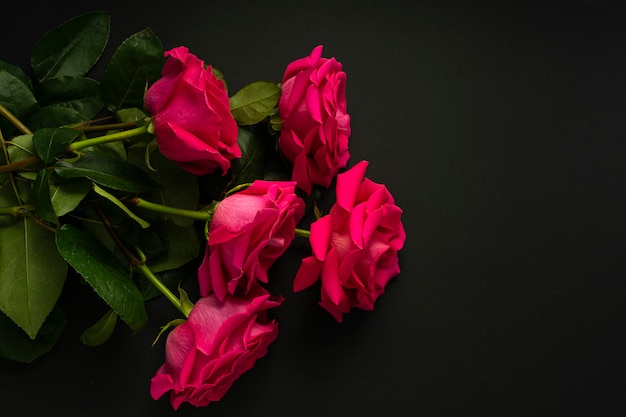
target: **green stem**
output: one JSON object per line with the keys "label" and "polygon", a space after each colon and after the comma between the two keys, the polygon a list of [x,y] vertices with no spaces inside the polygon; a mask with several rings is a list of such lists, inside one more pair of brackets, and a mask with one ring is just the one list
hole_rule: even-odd
{"label": "green stem", "polygon": [[0,215],[7,215],[16,216],[20,214],[25,211],[30,211],[34,209],[35,208],[31,205],[18,205],[20,206],[4,207],[0,207]]}
{"label": "green stem", "polygon": [[16,162],[4,165],[0,165],[0,174],[15,171],[24,168],[40,161],[40,158],[36,156],[32,156]]}
{"label": "green stem", "polygon": [[[14,175],[8,175],[8,180],[10,183],[15,196],[20,204],[23,203],[22,199],[16,185]],[[5,162],[10,160],[8,151],[6,143],[2,134],[0,129],[0,144]]]}
{"label": "green stem", "polygon": [[154,274],[144,263],[135,266],[159,291],[186,317],[188,317],[184,310],[180,301]]}
{"label": "green stem", "polygon": [[298,236],[308,238],[310,237],[310,231],[308,230],[296,228],[295,231],[296,236]]}
{"label": "green stem", "polygon": [[228,196],[236,192],[246,188],[250,186],[253,183],[244,183],[236,186],[229,190],[225,193],[225,196]]}
{"label": "green stem", "polygon": [[213,215],[209,212],[198,211],[176,208],[155,203],[147,201],[140,198],[136,197],[126,200],[127,203],[152,211],[164,213],[174,215],[186,217],[198,220],[210,220]]}
{"label": "green stem", "polygon": [[123,252],[133,267],[140,271],[155,287],[162,294],[186,317],[188,316],[179,300],[154,274],[145,264],[146,258],[142,251],[138,248],[135,248],[139,256],[139,258],[134,254],[129,249],[115,230],[109,219],[101,208],[97,207],[97,210],[102,220],[104,225],[120,250]]}
{"label": "green stem", "polygon": [[[68,147],[68,151],[74,151],[97,145],[128,139],[148,132],[148,125],[144,125],[133,129],[101,136],[96,138],[88,139],[72,143]],[[17,162],[1,165],[0,166],[0,174],[15,171],[26,167],[40,161],[40,157],[33,156]]]}
{"label": "green stem", "polygon": [[116,123],[93,125],[82,125],[74,126],[71,128],[85,132],[104,131],[108,130],[123,129],[128,129],[136,127],[138,123],[132,122],[125,122],[121,123]]}
{"label": "green stem", "polygon": [[97,145],[128,139],[148,132],[148,123],[146,125],[124,131],[114,133],[90,139],[88,139],[72,143],[68,148],[69,151],[74,151]]}
{"label": "green stem", "polygon": [[5,118],[19,130],[24,134],[32,134],[32,132],[14,115],[5,107],[0,103],[0,116],[3,116]]}

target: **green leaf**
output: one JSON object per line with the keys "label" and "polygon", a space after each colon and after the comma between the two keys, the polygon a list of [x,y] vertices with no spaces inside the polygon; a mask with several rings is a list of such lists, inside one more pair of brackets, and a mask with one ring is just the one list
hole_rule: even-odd
{"label": "green leaf", "polygon": [[143,328],[147,320],[143,297],[118,260],[93,236],[71,225],[65,224],[57,229],[56,236],[57,248],[63,257],[91,286],[94,290],[133,330],[138,331]]}
{"label": "green leaf", "polygon": [[145,119],[148,115],[142,110],[138,108],[134,107],[127,108],[121,109],[116,112],[117,119],[121,122],[136,122]]}
{"label": "green leaf", "polygon": [[[9,160],[12,162],[18,162],[35,156],[35,152],[33,144],[33,134],[29,135],[22,135],[14,137],[11,141],[7,142],[7,152],[9,156]],[[23,170],[17,171],[16,173],[19,177],[34,181],[38,170],[40,168],[40,164],[34,164]],[[30,184],[26,187],[19,187],[23,182],[15,181],[16,187],[22,190],[30,190]],[[20,195],[20,197],[24,202],[31,199],[25,195]],[[27,195],[30,195],[30,191],[28,191]]]}
{"label": "green leaf", "polygon": [[62,290],[67,272],[67,265],[56,249],[54,241],[54,234],[47,229],[38,225],[28,218],[20,218],[15,221],[0,228],[0,309],[30,336],[34,339],[44,321],[54,306]]}
{"label": "green leaf", "polygon": [[53,224],[58,224],[58,220],[52,204],[49,181],[52,171],[47,169],[40,170],[33,185],[32,196],[33,203],[38,217]]}
{"label": "green leaf", "polygon": [[279,112],[274,112],[276,113],[272,113],[269,120],[268,125],[274,132],[280,132],[282,129],[283,120],[282,119],[278,113]]}
{"label": "green leaf", "polygon": [[[16,117],[22,121],[36,110],[38,106],[37,102],[32,92],[27,84],[12,74],[5,70],[0,69],[0,103]],[[0,116],[0,126],[6,140],[15,129],[9,122]]]}
{"label": "green leaf", "polygon": [[[116,250],[117,246],[111,235],[102,222],[101,217],[97,211],[91,207],[87,207],[84,211],[83,216],[83,220],[81,224],[82,229],[98,240],[104,247],[107,251],[112,253]],[[89,182],[91,190],[92,182]],[[102,207],[106,209],[106,206]]]}
{"label": "green leaf", "polygon": [[127,151],[124,142],[120,141],[115,141],[88,147],[82,149],[81,151],[82,153],[95,152],[100,154],[105,153],[112,157],[123,160],[127,160]]}
{"label": "green leaf", "polygon": [[27,124],[32,131],[45,128],[56,128],[60,126],[66,126],[84,122],[88,120],[85,116],[72,108],[57,104],[40,107],[27,121]]}
{"label": "green leaf", "polygon": [[108,41],[110,26],[109,14],[103,12],[95,11],[78,16],[64,23],[58,27],[48,32],[38,41],[33,50],[31,64],[35,75],[40,81],[59,76],[84,76],[98,60],[105,48]]}
{"label": "green leaf", "polygon": [[[14,207],[18,206],[20,203],[15,196],[15,194],[10,184],[3,182],[2,185],[3,185],[0,189],[0,206],[5,208]],[[10,223],[14,220],[14,216],[11,214],[0,214],[0,228],[6,224]]]}
{"label": "green leaf", "polygon": [[149,259],[160,256],[166,253],[166,248],[162,240],[156,233],[153,227],[145,229],[139,229],[135,227],[133,230],[129,230],[124,233],[124,239],[128,244],[141,249],[141,256]]}
{"label": "green leaf", "polygon": [[45,164],[49,164],[55,161],[59,157],[67,153],[68,145],[76,139],[82,136],[82,132],[77,130],[66,128],[44,128],[34,132],[33,137],[33,144],[36,154]]}
{"label": "green leaf", "polygon": [[41,106],[55,105],[69,108],[79,113],[86,119],[90,119],[94,117],[104,108],[104,104],[100,96],[100,84],[91,78],[63,76],[48,79],[38,85],[35,90],[35,95]]}
{"label": "green leaf", "polygon": [[183,289],[179,287],[178,289],[180,294],[179,299],[181,303],[181,306],[186,316],[189,317],[189,315],[193,309],[195,305],[194,304],[190,299],[186,291]]}
{"label": "green leaf", "polygon": [[160,338],[161,336],[165,334],[165,332],[182,324],[187,320],[183,319],[178,318],[180,319],[174,319],[169,322],[164,326],[162,326],[153,343],[152,346],[154,346]]}
{"label": "green leaf", "polygon": [[164,52],[160,41],[152,30],[144,29],[125,40],[116,51],[106,69],[101,82],[101,95],[107,107],[114,112],[122,108],[131,107],[143,108],[143,100],[147,86],[160,78],[164,60]]}
{"label": "green leaf", "polygon": [[13,361],[25,363],[30,363],[48,352],[53,348],[60,337],[67,323],[66,317],[62,310],[57,306],[55,306],[44,322],[33,340],[9,318],[0,312],[0,347],[0,356]]}
{"label": "green leaf", "polygon": [[[154,273],[157,277],[170,291],[175,292],[183,284],[188,280],[197,275],[198,263],[194,261],[175,269]],[[140,280],[140,288],[145,300],[149,300],[163,295],[148,279],[141,275]]]}
{"label": "green leaf", "polygon": [[[10,180],[10,173],[0,174],[0,207],[11,207],[19,205],[20,203],[12,186]],[[0,227],[14,220],[14,217],[11,215],[0,215]],[[7,163],[4,153],[0,151],[0,163],[3,164]]]}
{"label": "green leaf", "polygon": [[51,199],[52,205],[57,217],[62,216],[74,210],[89,192],[91,190],[92,182],[85,179],[79,179],[55,184],[51,184],[50,187]]}
{"label": "green leaf", "polygon": [[100,319],[93,325],[81,334],[80,339],[85,345],[94,347],[101,345],[109,339],[113,332],[117,323],[117,313],[111,309]]}
{"label": "green leaf", "polygon": [[257,123],[268,117],[277,104],[281,94],[281,89],[277,83],[265,81],[255,81],[245,86],[230,98],[230,103],[231,113],[239,125],[252,125]]}
{"label": "green leaf", "polygon": [[55,165],[55,170],[62,178],[76,178],[85,177],[95,182],[100,185],[117,190],[131,192],[143,192],[156,189],[161,186],[152,180],[147,174],[138,167],[120,159],[104,153],[94,152],[83,153],[81,158],[74,162],[58,161]]}
{"label": "green leaf", "polygon": [[0,71],[6,71],[21,81],[30,89],[32,89],[32,82],[30,78],[20,67],[10,63],[0,60]]}
{"label": "green leaf", "polygon": [[22,80],[5,70],[0,70],[0,101],[14,116],[21,118],[35,110],[37,107],[37,101],[35,97],[27,84],[25,84]]}
{"label": "green leaf", "polygon": [[123,212],[128,215],[131,219],[135,220],[142,228],[147,228],[151,225],[148,222],[142,219],[134,213],[116,197],[103,189],[94,184],[93,188],[96,193],[97,194],[105,198],[119,208]]}
{"label": "green leaf", "polygon": [[[135,163],[139,166],[156,182],[163,186],[159,189],[146,194],[145,199],[152,202],[172,207],[191,210],[195,210],[198,208],[199,192],[197,177],[189,173],[170,160],[164,157],[158,150],[154,150],[150,156],[149,165],[152,169],[147,167],[145,162],[145,154],[146,150],[143,148],[134,148],[129,150],[128,157],[129,161]],[[168,216],[177,224],[186,227],[190,227],[194,224],[194,219],[178,216]],[[154,216],[154,212],[149,214]]]}
{"label": "green leaf", "polygon": [[233,175],[236,184],[252,182],[257,179],[263,179],[264,175],[264,167],[266,150],[266,146],[257,128],[252,130],[240,127],[239,130],[238,143],[242,151],[242,155],[240,159],[234,160],[232,165]]}
{"label": "green leaf", "polygon": [[11,162],[17,162],[31,157],[35,155],[35,152],[33,142],[33,134],[23,135],[15,136],[11,141],[7,142],[7,151]]}
{"label": "green leaf", "polygon": [[194,228],[186,228],[178,226],[172,222],[167,221],[154,226],[155,231],[165,246],[166,250],[165,254],[155,259],[149,259],[147,264],[154,273],[175,269],[180,267],[197,258],[200,251],[200,244],[196,232]]}

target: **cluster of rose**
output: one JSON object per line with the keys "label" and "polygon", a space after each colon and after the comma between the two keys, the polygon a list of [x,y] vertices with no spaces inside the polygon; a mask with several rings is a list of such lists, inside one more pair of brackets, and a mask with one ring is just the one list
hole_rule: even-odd
{"label": "cluster of rose", "polygon": [[[322,46],[315,47],[310,54],[287,65],[280,84],[275,83],[274,100],[269,109],[261,110],[250,104],[240,106],[230,97],[220,73],[181,46],[166,51],[160,78],[146,87],[144,98],[144,110],[148,116],[142,135],[153,135],[158,152],[184,170],[199,178],[217,174],[224,177],[242,156],[242,120],[251,117],[250,126],[261,120],[274,131],[275,147],[291,169],[291,180],[259,178],[230,188],[204,211],[206,251],[197,271],[200,298],[192,303],[183,292],[178,299],[150,273],[145,274],[186,316],[169,324],[165,348],[165,362],[152,378],[150,392],[155,400],[169,392],[172,406],[177,409],[185,402],[202,407],[221,398],[241,374],[252,368],[256,360],[264,355],[278,334],[278,323],[269,317],[268,310],[282,305],[283,296],[267,292],[268,270],[298,235],[309,238],[312,255],[302,260],[293,282],[293,291],[301,291],[320,281],[320,305],[338,321],[353,308],[371,310],[390,279],[399,273],[398,251],[404,246],[405,233],[401,220],[401,210],[386,187],[365,177],[368,162],[360,161],[347,170],[349,158],[350,117],[346,105],[346,75],[337,59],[322,57]],[[305,216],[305,199],[318,187],[327,188],[335,183],[335,202],[325,216],[317,209],[309,231],[296,228]],[[61,254],[80,272],[80,266],[57,241]],[[127,211],[135,205],[144,209],[152,207],[129,198],[124,203]],[[256,100],[255,106],[267,105],[268,101]],[[68,172],[61,164],[56,170],[61,174]],[[82,147],[69,145],[73,152]]]}

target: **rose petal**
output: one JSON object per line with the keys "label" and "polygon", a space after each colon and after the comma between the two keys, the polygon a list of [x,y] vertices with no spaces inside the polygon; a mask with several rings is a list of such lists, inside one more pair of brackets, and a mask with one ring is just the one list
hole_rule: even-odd
{"label": "rose petal", "polygon": [[313,255],[319,260],[324,261],[329,247],[332,228],[332,220],[330,216],[323,216],[311,224],[309,240],[312,248]]}
{"label": "rose petal", "polygon": [[307,288],[314,284],[319,279],[323,264],[324,263],[312,256],[303,259],[301,264],[295,276],[293,283],[293,291],[298,292]]}
{"label": "rose petal", "polygon": [[355,202],[359,187],[364,178],[365,172],[369,163],[365,160],[354,165],[351,169],[337,176],[336,195],[337,200],[336,204],[341,207],[349,211],[351,210]]}

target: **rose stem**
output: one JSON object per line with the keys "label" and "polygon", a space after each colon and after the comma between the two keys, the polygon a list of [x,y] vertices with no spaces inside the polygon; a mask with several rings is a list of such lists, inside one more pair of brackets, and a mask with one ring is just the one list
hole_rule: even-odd
{"label": "rose stem", "polygon": [[[68,147],[68,151],[74,151],[106,143],[128,139],[148,132],[148,125],[144,125],[133,129],[101,136],[96,138],[88,139],[72,143]],[[4,165],[0,165],[0,174],[17,170],[40,161],[40,157],[33,156],[20,161]]]}
{"label": "rose stem", "polygon": [[24,134],[32,134],[32,130],[31,132],[22,122],[5,107],[0,103],[0,115],[4,117],[20,131]]}
{"label": "rose stem", "polygon": [[130,199],[126,200],[126,202],[135,206],[149,210],[168,214],[181,216],[190,218],[198,220],[210,220],[212,216],[211,212],[198,211],[176,208],[155,203],[147,201],[139,197],[135,197]]}
{"label": "rose stem", "polygon": [[310,237],[310,231],[308,230],[297,228],[295,230],[296,237],[297,236],[308,238]]}
{"label": "rose stem", "polygon": [[168,300],[186,317],[188,317],[188,315],[184,310],[178,298],[164,285],[144,263],[141,263],[135,266]]}
{"label": "rose stem", "polygon": [[111,142],[118,141],[131,138],[148,132],[148,125],[144,125],[136,128],[101,136],[96,138],[88,139],[72,143],[68,146],[68,151],[74,151],[82,149],[89,147]]}
{"label": "rose stem", "polygon": [[[116,244],[128,259],[132,266],[140,271],[177,309],[187,317],[187,316],[179,300],[152,272],[145,264],[145,259],[140,260],[132,253],[119,236],[102,209],[98,207],[97,209],[104,225],[115,242]],[[144,258],[143,254],[140,255]]]}

